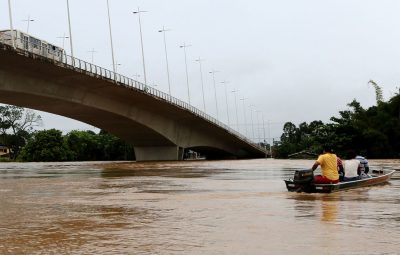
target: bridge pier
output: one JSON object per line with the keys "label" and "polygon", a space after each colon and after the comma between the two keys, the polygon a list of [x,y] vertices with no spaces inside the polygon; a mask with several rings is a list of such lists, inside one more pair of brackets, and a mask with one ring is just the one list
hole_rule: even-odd
{"label": "bridge pier", "polygon": [[184,148],[176,146],[154,146],[150,147],[134,147],[136,161],[174,161],[183,160],[183,158]]}

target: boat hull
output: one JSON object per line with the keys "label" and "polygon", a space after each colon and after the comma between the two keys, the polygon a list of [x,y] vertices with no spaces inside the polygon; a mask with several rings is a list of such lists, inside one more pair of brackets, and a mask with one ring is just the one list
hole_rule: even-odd
{"label": "boat hull", "polygon": [[311,184],[313,183],[305,184],[300,184],[296,183],[291,179],[285,181],[288,191],[293,192],[321,193],[330,193],[334,192],[362,187],[371,186],[385,183],[389,181],[392,175],[397,171],[393,170],[391,171],[373,171],[372,177],[353,181],[344,182],[340,182],[336,184]]}

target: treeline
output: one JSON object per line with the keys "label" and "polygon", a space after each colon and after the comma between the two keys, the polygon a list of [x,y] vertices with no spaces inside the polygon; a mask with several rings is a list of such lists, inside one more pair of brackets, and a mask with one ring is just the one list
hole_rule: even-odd
{"label": "treeline", "polygon": [[127,144],[122,140],[104,131],[97,133],[90,131],[72,131],[64,135],[60,131],[55,129],[36,131],[34,130],[42,124],[42,118],[31,110],[26,110],[20,107],[5,105],[0,107],[0,144],[11,149],[11,160],[40,162],[61,161],[97,161],[120,160],[134,160],[134,154],[133,147]]}
{"label": "treeline", "polygon": [[98,161],[121,160],[133,160],[134,156],[133,147],[120,139],[104,131],[101,131],[97,134],[92,131],[72,131],[63,136],[61,131],[54,129],[35,132],[21,151],[17,158],[18,160],[25,161],[31,161],[36,162],[40,161],[44,162],[57,161]]}
{"label": "treeline", "polygon": [[282,158],[286,158],[290,155],[301,151],[305,151],[315,153],[320,153],[324,144],[331,146],[337,154],[345,156],[348,150],[354,150],[361,154],[370,158],[400,158],[400,93],[395,94],[388,102],[383,101],[381,89],[372,81],[370,81],[376,90],[377,105],[365,109],[355,100],[348,104],[350,110],[340,111],[338,117],[331,117],[329,123],[324,123],[321,121],[314,121],[310,123],[303,122],[297,126],[290,122],[285,123],[281,137],[281,141],[274,144],[274,149],[275,157]]}

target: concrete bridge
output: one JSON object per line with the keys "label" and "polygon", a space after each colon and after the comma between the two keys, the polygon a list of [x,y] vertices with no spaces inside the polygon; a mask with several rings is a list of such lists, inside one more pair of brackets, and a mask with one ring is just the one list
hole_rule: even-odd
{"label": "concrete bridge", "polygon": [[136,159],[140,161],[159,160],[182,160],[184,149],[191,149],[213,159],[229,158],[258,158],[265,157],[265,150],[217,120],[192,106],[167,94],[126,77],[84,61],[64,55],[61,61],[36,54],[28,50],[15,48],[4,42],[0,42],[0,103],[10,104],[48,112],[64,116],[81,121],[105,130],[123,139],[134,146]]}

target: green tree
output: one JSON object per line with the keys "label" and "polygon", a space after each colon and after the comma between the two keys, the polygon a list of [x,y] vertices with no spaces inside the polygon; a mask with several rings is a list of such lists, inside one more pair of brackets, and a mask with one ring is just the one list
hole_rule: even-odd
{"label": "green tree", "polygon": [[376,101],[378,105],[384,101],[383,96],[382,90],[380,86],[375,82],[375,81],[371,80],[367,83],[370,84],[374,87],[376,96]]}
{"label": "green tree", "polygon": [[298,132],[296,125],[291,122],[286,122],[283,127],[283,133],[281,136],[281,141],[274,144],[274,148],[278,148],[275,152],[275,157],[280,157],[285,158],[289,155],[297,151],[299,141]]}
{"label": "green tree", "polygon": [[284,142],[293,143],[297,142],[297,129],[296,125],[291,122],[288,122],[284,124],[283,129],[283,133],[281,137],[281,141]]}
{"label": "green tree", "polygon": [[101,146],[98,135],[97,135],[92,131],[70,131],[65,137],[65,141],[67,145],[71,152],[72,160],[82,161],[86,161],[103,160],[101,150]]}
{"label": "green tree", "polygon": [[36,128],[42,125],[42,120],[40,115],[38,115],[32,110],[10,105],[2,105],[0,108],[0,142],[5,145],[11,148],[12,154],[12,158],[16,158],[19,153],[20,149],[25,145],[31,134]]}
{"label": "green tree", "polygon": [[102,129],[99,133],[99,139],[100,143],[102,146],[103,156],[103,160],[133,160],[135,159],[134,150],[133,146],[127,143],[121,139],[103,130]]}
{"label": "green tree", "polygon": [[286,157],[293,153],[305,150],[318,153],[323,145],[329,145],[341,156],[345,155],[348,150],[355,150],[370,158],[400,158],[400,93],[396,93],[388,102],[381,100],[376,105],[365,109],[361,107],[360,103],[355,100],[348,104],[349,109],[344,111],[340,111],[338,116],[331,117],[331,122],[326,124],[320,121],[314,121],[309,124],[301,123],[298,128],[292,123],[289,122],[284,125],[282,137],[280,142],[275,144],[275,152],[278,157]]}
{"label": "green tree", "polygon": [[93,160],[130,160],[134,159],[134,155],[133,146],[129,145],[125,142],[119,138],[102,130],[97,134],[91,131],[72,131],[65,136],[65,141],[67,145],[71,152],[72,158],[74,160],[82,161]]}
{"label": "green tree", "polygon": [[71,159],[71,154],[69,149],[64,141],[61,131],[53,129],[49,129],[51,130],[36,131],[21,152],[20,159],[24,161],[42,162],[59,161],[67,161]]}

